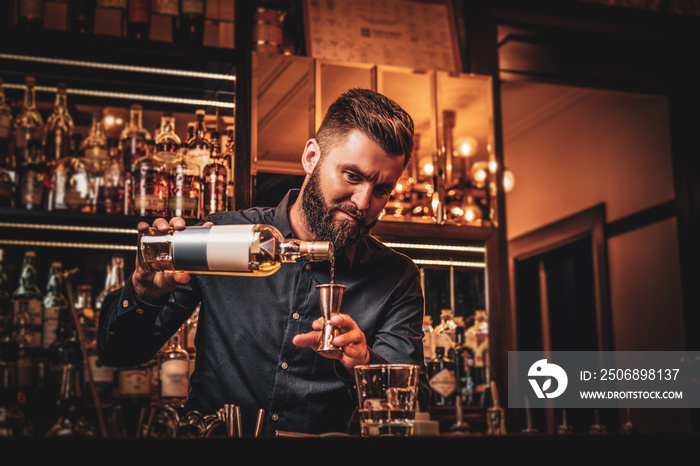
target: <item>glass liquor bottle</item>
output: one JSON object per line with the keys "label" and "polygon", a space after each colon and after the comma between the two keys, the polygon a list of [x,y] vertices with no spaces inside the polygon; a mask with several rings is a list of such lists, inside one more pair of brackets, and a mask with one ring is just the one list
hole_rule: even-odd
{"label": "glass liquor bottle", "polygon": [[96,5],[94,0],[70,0],[69,6],[70,16],[70,27],[71,31],[80,35],[91,35],[94,31],[94,25],[95,9]]}
{"label": "glass liquor bottle", "polygon": [[181,139],[176,132],[175,118],[171,112],[165,112],[161,117],[160,125],[155,139],[155,155],[167,165],[171,164],[178,159],[180,147],[182,143]]}
{"label": "glass liquor bottle", "polygon": [[184,324],[184,328],[185,330],[183,340],[184,347],[187,352],[191,355],[191,363],[195,362],[194,361],[194,357],[196,353],[196,349],[195,340],[197,331],[199,314],[200,310],[200,306],[198,306],[193,313]]}
{"label": "glass liquor bottle", "polygon": [[151,134],[143,126],[143,107],[138,104],[133,104],[130,108],[128,125],[123,129],[120,138],[120,149],[122,162],[127,172],[131,170],[134,162],[140,158],[144,157],[147,152],[148,141],[152,140]]}
{"label": "glass liquor bottle", "polygon": [[93,165],[95,173],[101,173],[104,169],[109,160],[109,156],[107,144],[107,137],[103,125],[102,113],[98,112],[94,112],[92,116],[92,121],[90,129],[87,136],[82,142],[80,146],[80,150],[83,157]]}
{"label": "glass liquor bottle", "polygon": [[10,142],[12,135],[12,127],[13,121],[11,108],[7,103],[4,88],[4,82],[2,78],[0,78],[0,167],[8,170],[15,164],[11,164],[10,157]]}
{"label": "glass liquor bottle", "polygon": [[17,356],[16,371],[17,375],[16,384],[18,392],[18,399],[22,400],[22,409],[26,411],[29,407],[32,400],[31,394],[34,386],[35,378],[35,360],[38,355],[38,349],[36,343],[36,336],[30,330],[29,323],[31,320],[28,312],[23,308],[16,317],[12,338],[17,350]]}
{"label": "glass liquor bottle", "polygon": [[465,343],[465,331],[464,327],[460,326],[455,329],[456,340],[456,344],[454,348],[454,361],[456,384],[457,382],[456,396],[461,397],[462,406],[467,406],[473,404],[474,400],[474,382],[473,378],[474,364],[474,354],[472,349]]}
{"label": "glass liquor bottle", "polygon": [[452,356],[452,351],[455,344],[455,330],[458,326],[454,320],[454,313],[452,309],[441,309],[441,322],[435,327],[434,332],[435,345],[444,347],[446,355],[451,358]]}
{"label": "glass liquor bottle", "polygon": [[4,258],[4,250],[0,247],[0,339],[1,337],[10,333],[12,327],[13,317],[13,312],[11,290]]}
{"label": "glass liquor bottle", "polygon": [[205,0],[180,0],[180,24],[178,30],[178,41],[184,44],[200,46],[203,44],[204,23],[205,13]]}
{"label": "glass liquor bottle", "polygon": [[96,173],[93,164],[82,156],[80,150],[81,134],[75,133],[72,139],[72,150],[70,155],[60,160],[54,168],[51,177],[51,187],[49,199],[49,210],[62,211],[71,211],[87,213],[94,213],[95,199],[95,184]]}
{"label": "glass liquor bottle", "polygon": [[110,262],[107,266],[107,272],[105,280],[105,286],[95,299],[95,307],[98,317],[101,310],[102,304],[107,295],[116,290],[123,288],[125,283],[124,278],[124,256],[120,253],[113,254]]}
{"label": "glass liquor bottle", "polygon": [[454,363],[452,359],[446,357],[445,352],[445,348],[441,346],[436,346],[435,352],[435,356],[426,367],[427,371],[428,381],[432,391],[430,405],[436,407],[453,406],[455,402],[455,393],[457,385],[454,368]]}
{"label": "glass liquor bottle", "polygon": [[428,315],[424,315],[423,320],[422,329],[424,334],[423,339],[424,361],[426,364],[434,358],[435,354],[435,348],[434,329],[432,325],[432,317]]}
{"label": "glass liquor bottle", "polygon": [[120,215],[124,213],[125,205],[125,188],[126,178],[123,164],[119,157],[118,151],[108,151],[108,161],[103,165],[103,169],[99,177],[99,183],[95,211],[97,213],[105,214]]}
{"label": "glass liquor bottle", "polygon": [[151,0],[128,0],[127,7],[127,37],[140,40],[146,40],[149,38],[150,26]]}
{"label": "glass liquor bottle", "polygon": [[77,339],[74,331],[69,331],[69,337],[59,342],[64,346],[57,361],[59,377],[59,394],[57,402],[58,411],[58,418],[45,434],[45,438],[91,438],[96,437],[96,433],[83,415],[83,357],[78,337]]}
{"label": "glass liquor bottle", "polygon": [[205,167],[202,175],[203,209],[202,216],[217,212],[221,212],[227,210],[228,169],[224,163],[223,155],[221,152],[221,143],[218,132],[212,130],[211,143],[211,152],[210,161]]}
{"label": "glass liquor bottle", "polygon": [[42,118],[36,107],[35,89],[36,81],[35,77],[26,77],[25,84],[23,106],[15,117],[13,130],[18,167],[16,177],[18,186],[17,191],[18,198],[15,206],[31,210],[38,210],[45,209],[47,205],[48,192],[50,187],[50,176],[46,167],[43,149],[43,132],[44,126]]}
{"label": "glass liquor bottle", "polygon": [[169,340],[167,349],[160,354],[159,363],[160,399],[168,403],[177,408],[182,408],[189,394],[189,382],[190,356],[188,352],[182,348],[180,341],[182,330],[178,330]]}
{"label": "glass liquor bottle", "polygon": [[77,286],[77,291],[74,306],[80,328],[83,338],[87,339],[95,335],[96,331],[96,311],[92,304],[92,286],[88,284],[82,284]]}
{"label": "glass liquor bottle", "polygon": [[163,216],[167,215],[169,188],[167,173],[164,162],[155,155],[153,141],[149,140],[147,146],[146,154],[133,163],[131,173],[128,181],[130,185],[130,214],[140,216]]}
{"label": "glass liquor bottle", "polygon": [[479,395],[483,394],[490,384],[489,375],[489,339],[488,318],[485,310],[476,310],[475,315],[474,324],[465,331],[466,344],[471,347],[474,353],[474,373],[475,393]]}
{"label": "glass liquor bottle", "polygon": [[0,334],[0,438],[31,438],[33,434],[32,426],[28,416],[22,408],[27,406],[22,406],[18,400],[17,374],[18,350],[16,342],[12,339],[11,335],[6,334],[4,335]]}
{"label": "glass liquor bottle", "polygon": [[201,173],[198,165],[193,162],[181,153],[177,159],[168,167],[168,186],[169,190],[168,211],[168,216],[176,216],[193,219],[201,218],[200,202],[201,196]]}
{"label": "glass liquor bottle", "polygon": [[228,170],[227,199],[227,204],[228,208],[233,209],[235,208],[234,174],[233,173],[235,157],[235,128],[233,124],[226,127],[226,141],[223,152],[223,164]]}
{"label": "glass liquor bottle", "polygon": [[43,295],[38,284],[37,260],[35,251],[26,251],[24,255],[18,286],[14,291],[12,296],[13,302],[13,314],[14,324],[17,325],[20,316],[24,315],[27,333],[30,338],[29,344],[35,348],[41,347],[43,308]]}
{"label": "glass liquor bottle", "polygon": [[200,172],[202,174],[204,167],[210,162],[211,146],[208,136],[208,131],[205,120],[206,115],[204,109],[198,109],[195,113],[195,124],[193,130],[193,134],[191,138],[187,140],[187,153],[186,157],[192,162],[199,166]]}
{"label": "glass liquor bottle", "polygon": [[57,337],[57,332],[59,316],[62,309],[70,309],[70,304],[66,292],[65,283],[63,275],[63,267],[61,262],[55,261],[50,265],[48,280],[44,297],[43,304],[42,348],[48,349]]}
{"label": "glass liquor bottle", "polygon": [[74,129],[74,122],[67,105],[67,87],[65,83],[58,83],[53,111],[46,121],[44,132],[44,150],[48,167],[50,171],[56,163],[63,158],[69,156],[71,148],[71,139]]}
{"label": "glass liquor bottle", "polygon": [[303,241],[291,238],[284,238],[274,226],[263,224],[245,224],[243,225],[222,225],[189,227],[181,230],[172,229],[164,234],[154,228],[139,233],[137,252],[138,259],[142,267],[149,271],[179,272],[252,276],[268,276],[279,270],[283,263],[295,262],[301,259],[334,261],[334,250],[332,242],[322,241]]}

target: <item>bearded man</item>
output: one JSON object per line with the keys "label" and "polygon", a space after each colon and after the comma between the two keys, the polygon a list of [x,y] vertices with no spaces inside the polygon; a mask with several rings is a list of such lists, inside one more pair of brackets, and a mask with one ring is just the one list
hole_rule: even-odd
{"label": "bearded man", "polygon": [[[272,436],[279,431],[319,434],[348,431],[356,403],[353,372],[355,365],[371,363],[408,363],[423,366],[422,333],[423,298],[417,266],[407,257],[389,249],[369,235],[410,158],[413,147],[413,120],[395,101],[368,89],[353,89],[340,96],[328,110],[314,138],[307,141],[301,159],[306,176],[300,190],[290,190],[277,207],[256,207],[241,211],[215,213],[201,220],[203,225],[242,224],[273,224],[284,237],[332,242],[335,250],[334,282],[345,286],[341,312],[330,322],[340,330],[332,343],[343,351],[329,354],[314,351],[321,337],[322,321],[316,285],[330,283],[330,261],[302,261],[286,264],[270,277],[251,277],[147,272],[138,265],[123,289],[114,292],[103,302],[98,335],[98,350],[104,363],[114,366],[131,366],[148,362],[199,306],[195,367],[190,379],[190,394],[184,408],[211,415],[229,403],[241,408],[244,434],[249,435],[256,426],[258,411],[264,410],[263,435]],[[163,231],[185,228],[183,218],[156,219],[152,226]],[[427,383],[422,369],[420,400],[427,400]],[[138,230],[146,230],[150,225],[140,221]]]}

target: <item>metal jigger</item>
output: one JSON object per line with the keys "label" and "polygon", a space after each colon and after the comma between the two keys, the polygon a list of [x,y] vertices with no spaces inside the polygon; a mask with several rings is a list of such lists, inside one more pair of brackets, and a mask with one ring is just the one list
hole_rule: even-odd
{"label": "metal jigger", "polygon": [[322,284],[317,286],[319,293],[319,300],[322,313],[324,320],[324,326],[322,332],[322,336],[316,351],[324,353],[338,353],[342,351],[341,348],[334,347],[332,344],[333,339],[339,334],[339,330],[331,325],[330,320],[332,315],[340,313],[340,309],[345,286],[336,284]]}

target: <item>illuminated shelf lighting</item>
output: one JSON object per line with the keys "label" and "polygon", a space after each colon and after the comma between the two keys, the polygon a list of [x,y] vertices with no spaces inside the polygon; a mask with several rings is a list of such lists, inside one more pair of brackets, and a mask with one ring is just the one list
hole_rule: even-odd
{"label": "illuminated shelf lighting", "polygon": [[44,63],[68,66],[72,66],[131,72],[179,76],[220,80],[235,81],[236,77],[233,75],[229,75],[182,70],[116,64],[86,61],[61,59],[0,53],[0,58],[3,59]]}
{"label": "illuminated shelf lighting", "polygon": [[463,252],[474,252],[485,253],[485,247],[469,246],[444,245],[430,244],[421,244],[399,243],[384,242],[383,244],[390,248],[411,249],[436,250],[446,251]]}
{"label": "illuminated shelf lighting", "polygon": [[37,241],[11,240],[0,240],[0,244],[18,246],[42,247],[61,248],[69,248],[92,249],[109,250],[132,251],[136,251],[136,246],[106,244],[84,243],[59,242]]}
{"label": "illuminated shelf lighting", "polygon": [[486,264],[483,262],[456,261],[440,260],[425,260],[413,259],[414,263],[418,265],[448,266],[451,267],[464,267],[481,268],[485,268]]}
{"label": "illuminated shelf lighting", "polygon": [[11,228],[34,229],[54,230],[65,231],[75,231],[96,233],[119,234],[138,234],[138,230],[136,229],[117,228],[99,227],[87,227],[83,226],[61,225],[43,224],[21,223],[12,223],[0,222],[0,227]]}

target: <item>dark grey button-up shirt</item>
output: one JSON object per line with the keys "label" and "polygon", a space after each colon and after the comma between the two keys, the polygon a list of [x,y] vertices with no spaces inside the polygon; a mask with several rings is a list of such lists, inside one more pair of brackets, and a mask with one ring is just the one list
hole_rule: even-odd
{"label": "dark grey button-up shirt", "polygon": [[[148,361],[191,315],[201,301],[196,340],[196,359],[187,407],[209,415],[228,403],[241,407],[244,431],[249,434],[253,429],[259,408],[266,410],[265,433],[272,436],[275,430],[317,433],[346,431],[356,404],[353,378],[338,362],[322,357],[310,348],[299,348],[291,343],[294,336],[311,330],[312,321],[321,315],[317,285],[330,282],[330,264],[326,261],[302,261],[284,264],[278,272],[268,277],[246,277],[192,274],[190,283],[179,287],[163,303],[146,303],[136,297],[130,279],[122,290],[114,292],[104,301],[101,312],[98,346],[105,364],[124,367]],[[384,246],[369,236],[346,257],[336,257],[335,282],[346,286],[341,311],[354,319],[366,336],[373,363],[381,362],[422,364],[422,329],[423,301],[418,269],[410,259]],[[254,208],[239,212],[218,213],[206,218],[217,224],[265,223],[273,225],[286,237],[292,236],[287,210],[299,192],[293,189],[276,208]],[[423,375],[423,389],[428,386]]]}

